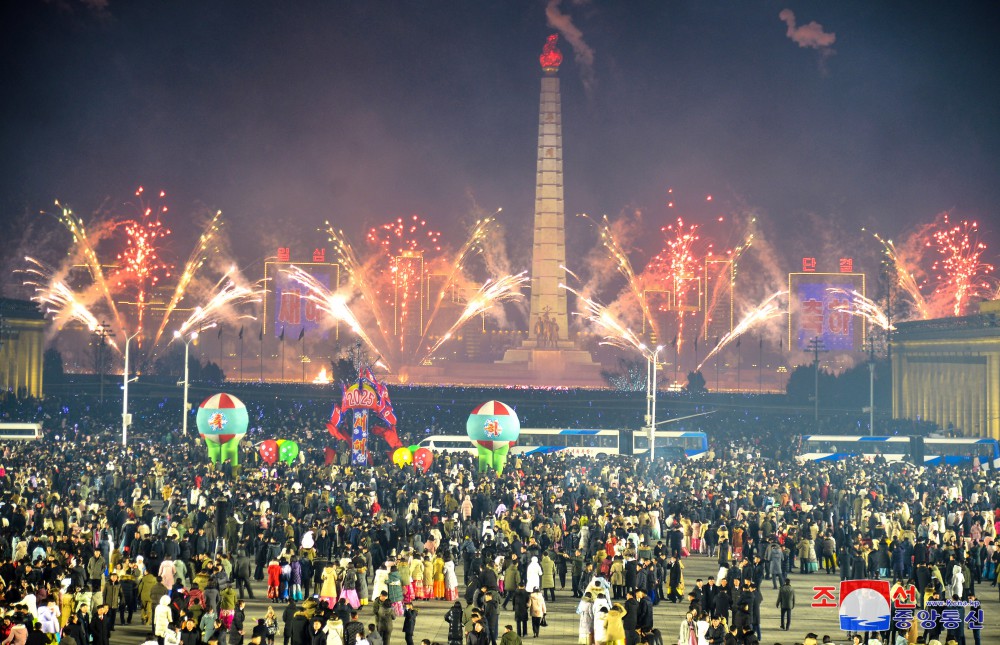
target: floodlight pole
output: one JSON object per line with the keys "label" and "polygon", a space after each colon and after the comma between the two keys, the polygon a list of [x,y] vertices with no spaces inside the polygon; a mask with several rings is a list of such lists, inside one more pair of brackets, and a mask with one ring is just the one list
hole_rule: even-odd
{"label": "floodlight pole", "polygon": [[649,454],[651,464],[655,458],[656,401],[657,387],[657,370],[658,356],[663,347],[662,345],[656,347],[655,351],[650,352],[646,349],[647,369],[647,411]]}
{"label": "floodlight pole", "polygon": [[181,339],[185,347],[183,391],[183,407],[182,430],[182,436],[187,437],[188,414],[190,407],[188,400],[189,388],[189,346],[192,341],[198,338],[198,331],[191,332],[186,338],[178,331],[174,331],[174,337]]}
{"label": "floodlight pole", "polygon": [[133,379],[129,379],[129,353],[130,341],[138,336],[140,332],[139,330],[134,334],[127,337],[125,345],[124,358],[123,384],[122,433],[122,448],[127,447],[127,430],[131,420],[128,410],[128,394],[129,384]]}

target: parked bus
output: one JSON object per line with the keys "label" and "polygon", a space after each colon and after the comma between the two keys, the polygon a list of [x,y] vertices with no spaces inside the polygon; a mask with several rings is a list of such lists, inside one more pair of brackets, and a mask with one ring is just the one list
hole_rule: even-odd
{"label": "parked bus", "polygon": [[41,424],[33,423],[0,423],[0,441],[38,440],[42,438],[42,428]]}
{"label": "parked bus", "polygon": [[[655,456],[671,459],[677,448],[682,449],[686,459],[697,459],[705,457],[709,451],[708,438],[706,433],[698,431],[655,431]],[[643,430],[633,431],[632,444],[632,454],[637,455],[646,454],[649,449],[648,433]]]}
{"label": "parked bus", "polygon": [[[801,438],[800,453],[797,458],[801,461],[822,461],[839,460],[857,456],[873,458],[879,454],[888,462],[908,460],[911,450],[910,436],[825,435],[806,435]],[[978,457],[981,464],[986,467],[990,462],[1000,468],[1000,442],[991,438],[963,438],[927,437],[923,439],[924,451],[924,464],[931,465],[943,463],[952,464],[969,463],[974,457]]]}
{"label": "parked bus", "polygon": [[[510,454],[541,454],[565,451],[578,455],[619,454],[620,437],[618,430],[578,429],[554,429],[522,428],[518,439]],[[432,435],[420,441],[418,445],[440,452],[473,451],[475,447],[467,436],[443,435]]]}

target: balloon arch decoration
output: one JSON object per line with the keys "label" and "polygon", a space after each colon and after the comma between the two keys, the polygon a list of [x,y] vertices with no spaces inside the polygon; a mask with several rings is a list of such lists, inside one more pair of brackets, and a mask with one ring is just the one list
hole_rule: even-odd
{"label": "balloon arch decoration", "polygon": [[[369,465],[368,437],[370,432],[381,438],[389,445],[390,452],[402,447],[397,435],[396,425],[397,421],[386,386],[374,376],[370,368],[360,370],[357,382],[343,387],[342,403],[334,406],[330,421],[325,425],[333,437],[349,443],[351,447],[351,464],[355,466]],[[350,433],[341,428],[342,423],[349,429]]]}

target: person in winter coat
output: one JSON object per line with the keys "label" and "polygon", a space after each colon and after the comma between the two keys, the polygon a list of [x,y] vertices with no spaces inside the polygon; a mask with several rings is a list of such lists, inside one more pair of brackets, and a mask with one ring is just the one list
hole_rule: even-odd
{"label": "person in winter coat", "polygon": [[532,556],[531,562],[527,565],[525,589],[530,593],[541,589],[541,577],[543,572],[537,556]]}
{"label": "person in winter coat", "polygon": [[626,612],[623,606],[619,603],[615,603],[607,613],[604,618],[604,629],[606,642],[618,645],[624,645],[625,639],[625,630],[623,620]]}
{"label": "person in winter coat", "polygon": [[446,614],[444,618],[448,625],[448,645],[462,645],[464,633],[462,618],[463,614],[461,603],[456,601]]}
{"label": "person in winter coat", "polygon": [[529,613],[531,617],[533,636],[538,637],[542,621],[545,617],[547,610],[546,604],[542,592],[539,590],[532,592],[529,598]]}
{"label": "person in winter coat", "polygon": [[612,587],[612,599],[617,600],[625,597],[625,567],[624,562],[621,556],[616,556],[613,560],[611,564],[609,576]]}
{"label": "person in winter coat", "polygon": [[780,629],[785,630],[790,629],[792,611],[795,606],[795,593],[788,578],[784,578],[783,582],[776,601],[776,607],[780,609]]}
{"label": "person in winter coat", "polygon": [[455,569],[455,562],[449,558],[445,561],[443,569],[445,589],[445,599],[449,601],[457,600],[458,596],[458,581]]}
{"label": "person in winter coat", "polygon": [[579,616],[578,637],[578,645],[592,645],[595,626],[594,624],[593,603],[593,596],[589,593],[585,593],[583,598],[579,604],[577,610]]}
{"label": "person in winter coat", "polygon": [[396,615],[389,600],[388,593],[384,590],[373,604],[373,612],[376,618],[376,622],[377,630],[382,637],[383,641],[386,645],[390,645],[393,628],[393,623],[396,618]]}
{"label": "person in winter coat", "polygon": [[201,645],[201,633],[194,619],[188,618],[184,623],[180,633],[181,639],[181,645]]}
{"label": "person in winter coat", "polygon": [[267,568],[267,597],[273,601],[278,600],[281,581],[281,565],[275,560],[271,560]]}
{"label": "person in winter coat", "polygon": [[163,644],[167,629],[172,620],[172,611],[170,607],[170,595],[162,595],[154,611],[153,622],[154,633],[161,645]]}
{"label": "person in winter coat", "polygon": [[45,634],[58,634],[60,630],[59,618],[60,616],[60,611],[54,599],[50,598],[43,606],[38,609],[38,616],[41,632]]}
{"label": "person in winter coat", "polygon": [[543,555],[542,559],[540,563],[541,567],[541,588],[543,592],[543,596],[550,596],[551,601],[555,601],[555,564],[547,551]]}
{"label": "person in winter coat", "polygon": [[324,629],[326,633],[326,645],[345,645],[344,634],[344,623],[338,616],[334,615],[331,619],[328,620]]}

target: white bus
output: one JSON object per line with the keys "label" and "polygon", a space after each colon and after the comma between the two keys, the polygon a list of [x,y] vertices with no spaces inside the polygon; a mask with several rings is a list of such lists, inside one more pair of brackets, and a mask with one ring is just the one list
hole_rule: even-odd
{"label": "white bus", "polygon": [[[618,430],[580,429],[556,429],[522,428],[516,443],[510,454],[542,454],[565,451],[577,455],[619,454],[620,434]],[[421,440],[418,445],[435,451],[446,452],[473,452],[475,448],[471,440],[466,436],[446,435],[432,435]]]}
{"label": "white bus", "polygon": [[0,423],[0,441],[37,440],[42,438],[42,428],[41,424],[33,423]]}

